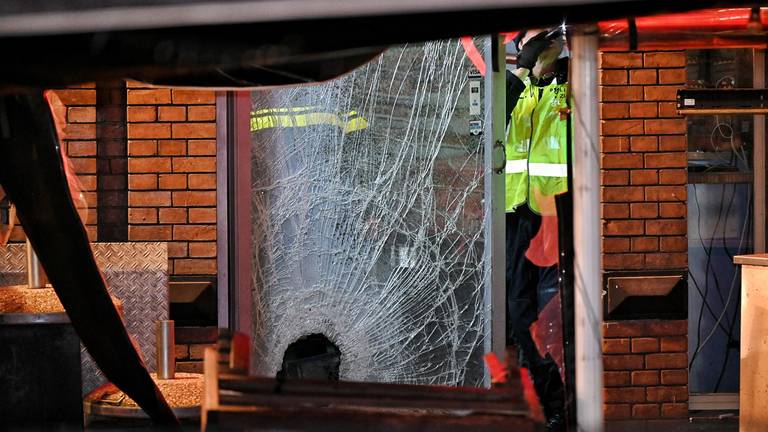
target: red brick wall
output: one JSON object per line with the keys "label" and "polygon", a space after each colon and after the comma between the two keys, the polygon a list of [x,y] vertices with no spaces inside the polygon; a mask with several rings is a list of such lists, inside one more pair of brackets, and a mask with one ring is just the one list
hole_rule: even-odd
{"label": "red brick wall", "polygon": [[210,275],[216,273],[216,145],[215,96],[213,91],[149,88],[129,83],[128,94],[128,148],[129,190],[128,203],[129,241],[168,241],[169,271],[176,275]]}
{"label": "red brick wall", "polygon": [[210,347],[215,347],[215,344],[176,344],[175,349],[176,369],[178,372],[195,373],[203,373],[203,356],[205,348]]}
{"label": "red brick wall", "polygon": [[687,413],[688,388],[687,359],[687,321],[636,320],[638,321],[609,322],[604,325],[603,350],[604,354],[605,406],[606,419],[685,417]]}
{"label": "red brick wall", "polygon": [[[148,88],[129,83],[127,115],[128,125],[128,205],[129,241],[168,241],[169,271],[171,275],[216,275],[216,142],[215,95],[212,91]],[[89,209],[87,220],[87,228],[92,240],[97,241],[97,229],[96,92],[94,84],[55,91],[67,108],[65,148],[86,193]],[[24,241],[23,229],[19,226],[14,229],[11,241]]]}
{"label": "red brick wall", "polygon": [[[681,51],[668,52],[634,52],[602,53],[600,57],[601,153],[603,232],[603,267],[605,271],[687,269],[687,153],[685,119],[675,113],[676,91],[685,85],[685,53]],[[610,322],[604,325],[605,399],[606,417],[610,419],[637,418],[682,417],[687,414],[687,321],[643,320]]]}

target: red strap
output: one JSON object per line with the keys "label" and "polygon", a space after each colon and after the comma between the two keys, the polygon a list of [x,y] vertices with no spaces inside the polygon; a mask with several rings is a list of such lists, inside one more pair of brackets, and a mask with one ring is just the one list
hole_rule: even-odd
{"label": "red strap", "polygon": [[543,410],[535,389],[531,376],[528,369],[524,367],[520,367],[519,371],[523,389],[524,398],[528,406],[531,417],[536,421],[543,422],[544,418]]}
{"label": "red strap", "polygon": [[[469,36],[465,36],[460,38],[463,47],[467,55],[474,65],[479,71],[482,76],[485,76],[486,66],[482,55],[474,43],[473,38]],[[519,32],[500,33],[504,36],[503,43],[505,45],[510,43]]]}
{"label": "red strap", "polygon": [[493,352],[485,353],[484,359],[487,366],[489,370],[491,376],[491,380],[492,384],[500,384],[506,382],[508,375],[508,371],[506,367],[498,358]]}
{"label": "red strap", "polygon": [[500,34],[504,36],[503,44],[507,44],[510,43],[519,32],[518,31],[514,31],[516,32],[502,33]]}
{"label": "red strap", "polygon": [[469,36],[465,36],[460,38],[463,47],[468,57],[474,65],[479,71],[482,76],[485,76],[486,66],[482,55],[474,43],[473,38]]}

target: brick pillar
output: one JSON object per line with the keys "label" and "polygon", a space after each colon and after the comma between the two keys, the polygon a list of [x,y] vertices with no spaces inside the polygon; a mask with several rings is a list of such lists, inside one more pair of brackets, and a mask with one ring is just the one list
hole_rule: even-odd
{"label": "brick pillar", "polygon": [[[648,270],[687,270],[687,164],[686,123],[684,118],[676,115],[676,92],[685,84],[685,53],[681,51],[668,52],[636,52],[602,53],[600,58],[601,146],[602,157],[603,265],[605,271]],[[604,359],[605,363],[605,411],[607,419],[683,417],[687,414],[687,321],[637,320],[605,323]]]}
{"label": "brick pillar", "polygon": [[168,241],[169,270],[172,275],[216,275],[216,148],[215,95],[213,91],[188,90],[160,88],[147,88],[135,83],[128,83],[128,90],[128,201],[129,241]]}
{"label": "brick pillar", "polygon": [[128,241],[128,203],[127,195],[128,171],[128,160],[126,129],[126,85],[124,81],[113,81],[109,82],[97,83],[96,89],[97,101],[96,105],[97,161],[98,207],[98,237],[100,241],[117,242],[123,242]]}

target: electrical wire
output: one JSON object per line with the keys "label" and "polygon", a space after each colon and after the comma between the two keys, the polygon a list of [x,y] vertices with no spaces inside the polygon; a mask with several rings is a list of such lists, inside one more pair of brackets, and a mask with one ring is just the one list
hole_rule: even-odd
{"label": "electrical wire", "polygon": [[[717,393],[719,389],[726,370],[733,342],[732,336],[733,334],[733,328],[739,315],[735,312],[734,314],[729,326],[728,333],[729,339],[727,348],[725,352],[723,363],[715,385],[714,392]],[[752,218],[751,219],[752,210],[750,206],[750,202],[752,198],[752,190],[748,185],[748,194],[747,209],[743,232],[737,250],[741,250],[742,245],[744,238],[744,232],[751,232]],[[740,296],[736,296],[736,305],[733,311],[737,312],[740,308]],[[740,267],[735,268],[734,280],[740,273]],[[726,246],[725,249],[731,260],[733,259]],[[723,237],[723,242],[725,245],[725,237]]]}
{"label": "electrical wire", "polygon": [[[705,246],[703,237],[701,233],[701,208],[698,198],[698,191],[694,183],[694,201],[697,207],[697,227],[699,234],[699,240],[707,257],[705,268],[705,285],[703,293],[693,273],[689,270],[689,275],[695,287],[702,299],[697,324],[697,345],[689,363],[691,369],[699,354],[710,341],[719,328],[727,336],[726,349],[722,365],[713,391],[718,392],[726,371],[731,349],[737,341],[733,336],[733,329],[739,313],[734,313],[733,317],[729,316],[728,312],[736,285],[740,275],[739,269],[735,269],[726,298],[723,299],[717,275],[713,268],[712,257],[714,242],[723,213],[724,198],[727,185],[722,183],[720,204],[718,215],[708,247]],[[731,158],[730,165],[739,171],[739,162],[743,163],[745,168],[749,170],[749,162],[743,146],[737,149],[734,142],[733,129],[730,124],[721,122],[718,116],[715,116],[715,125],[710,135],[710,141],[715,151],[720,151],[720,147],[715,141],[715,134],[719,133],[720,137],[728,141],[731,148]],[[716,317],[708,299],[710,272],[723,308],[706,337],[702,340],[701,335],[703,314],[705,307],[714,319]],[[746,210],[736,251],[742,251],[747,234],[751,232],[752,192],[748,185]],[[726,243],[728,220],[737,192],[737,186],[734,182],[725,212],[721,239],[724,253],[731,261],[733,257]],[[740,299],[738,295],[734,312],[738,312]],[[722,325],[723,319],[728,323],[728,328]]]}
{"label": "electrical wire", "polygon": [[[734,314],[734,321],[730,320],[727,315],[728,307],[733,297],[733,293],[738,277],[738,271],[735,271],[732,279],[727,298],[723,306],[723,310],[714,325],[712,329],[702,343],[698,346],[691,362],[692,366],[693,361],[698,353],[709,341],[715,333],[720,323],[725,316],[727,322],[736,322]],[[746,232],[746,231],[749,222],[745,221],[742,227],[742,234],[740,238],[738,249],[741,249]],[[729,344],[732,342],[732,334],[728,332]],[[736,194],[736,185],[734,184],[732,196]],[[745,218],[747,220],[750,212],[745,212]],[[751,205],[751,199],[748,198],[747,205]],[[726,185],[724,183],[721,188],[725,189]],[[711,248],[708,253],[711,255]],[[731,205],[734,200],[731,200]],[[709,266],[706,270],[709,271]],[[730,209],[727,210],[729,213]]]}
{"label": "electrical wire", "polygon": [[[723,361],[719,375],[714,388],[714,393],[718,392],[727,368],[731,350],[734,346],[739,347],[738,341],[733,341],[733,329],[737,319],[740,308],[740,303],[741,297],[737,296],[736,301],[735,312],[730,322],[728,333],[728,340]],[[748,201],[747,202],[747,211],[745,215],[745,220],[737,251],[741,250],[743,242],[745,238],[745,233],[751,233],[753,208],[750,203],[754,198],[754,190],[747,184]],[[742,159],[746,170],[750,168],[744,147],[740,147]],[[725,242],[725,227],[723,233],[723,243],[724,249],[730,261],[733,261],[733,256],[728,249]],[[734,154],[740,155],[734,145],[733,140],[731,140],[731,144]],[[734,273],[734,280],[740,273],[741,268],[737,267]],[[735,184],[734,186],[734,195],[735,197]]]}

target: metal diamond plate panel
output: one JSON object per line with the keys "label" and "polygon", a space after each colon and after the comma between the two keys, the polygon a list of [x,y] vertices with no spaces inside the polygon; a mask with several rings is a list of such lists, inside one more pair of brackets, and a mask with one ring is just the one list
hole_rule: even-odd
{"label": "metal diamond plate panel", "polygon": [[25,245],[21,244],[13,244],[0,247],[0,286],[17,285],[26,283],[26,262]]}
{"label": "metal diamond plate panel", "polygon": [[[97,262],[104,275],[111,294],[122,300],[127,330],[139,346],[146,364],[151,371],[155,370],[156,357],[154,324],[156,320],[168,319],[168,270],[167,247],[165,243],[96,243],[92,245]],[[26,283],[26,262],[24,244],[15,244],[0,248],[0,286],[22,284]],[[106,381],[83,347],[83,393],[89,392]]]}

